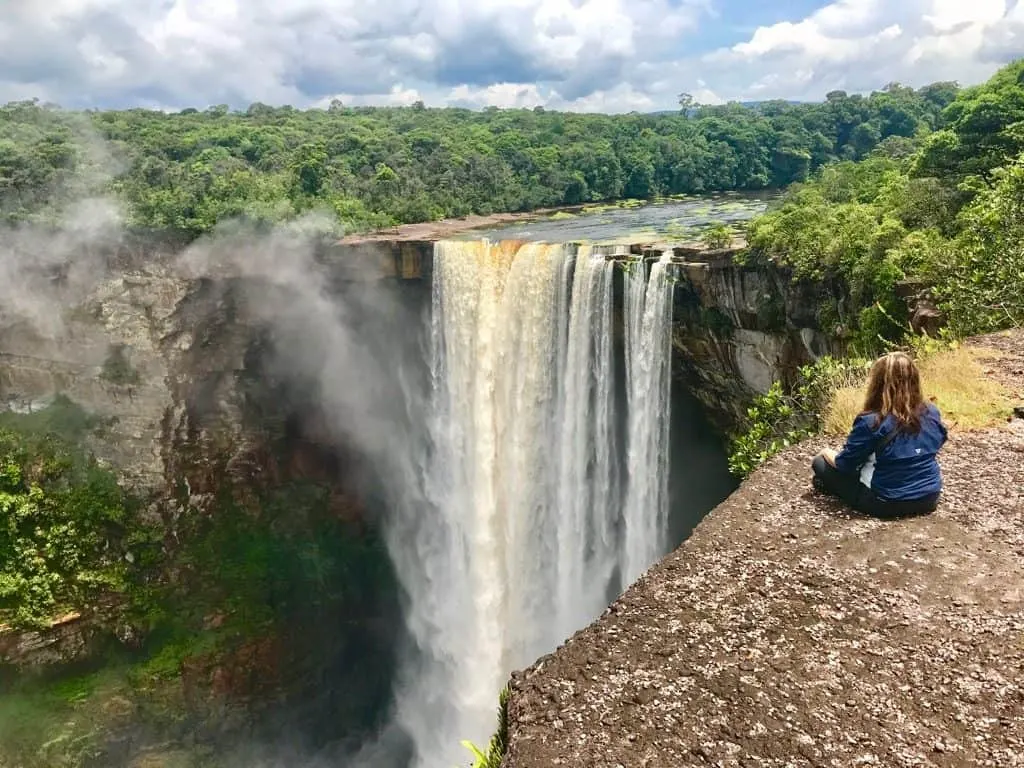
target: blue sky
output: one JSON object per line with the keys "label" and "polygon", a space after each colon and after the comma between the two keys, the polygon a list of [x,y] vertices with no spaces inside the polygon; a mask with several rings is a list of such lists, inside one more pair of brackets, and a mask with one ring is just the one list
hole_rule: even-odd
{"label": "blue sky", "polygon": [[432,106],[546,107],[587,111],[646,111],[675,108],[677,93],[690,92],[702,103],[771,98],[817,100],[830,90],[869,91],[894,81],[916,86],[939,80],[979,83],[1007,61],[1024,54],[1024,0],[556,0],[47,0],[4,0],[0,20],[0,101],[37,97],[71,107],[143,107],[169,109],[224,103],[243,108],[254,102],[322,107],[336,98],[347,104],[409,104],[420,99]]}

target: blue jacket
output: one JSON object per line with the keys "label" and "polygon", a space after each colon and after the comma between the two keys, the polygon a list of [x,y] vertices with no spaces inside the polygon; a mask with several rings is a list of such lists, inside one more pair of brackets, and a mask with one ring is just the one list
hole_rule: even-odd
{"label": "blue jacket", "polygon": [[947,430],[942,422],[939,409],[930,403],[921,419],[921,430],[917,433],[901,432],[879,451],[879,446],[896,427],[896,420],[890,415],[878,425],[876,413],[863,414],[857,417],[843,449],[836,457],[835,466],[841,473],[860,474],[860,481],[870,487],[881,500],[894,501],[918,499],[942,491],[942,481],[936,456],[947,439]]}

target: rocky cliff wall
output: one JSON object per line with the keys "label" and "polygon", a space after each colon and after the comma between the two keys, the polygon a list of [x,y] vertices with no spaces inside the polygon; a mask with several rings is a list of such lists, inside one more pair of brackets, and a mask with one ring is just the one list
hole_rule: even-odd
{"label": "rocky cliff wall", "polygon": [[[233,727],[252,734],[257,715],[270,731],[285,729],[292,737],[346,738],[359,728],[371,728],[387,704],[399,624],[397,596],[385,550],[374,528],[378,511],[364,495],[364,458],[330,426],[309,377],[283,367],[274,310],[296,303],[290,287],[238,262],[224,269],[190,264],[180,248],[118,244],[67,251],[67,261],[48,261],[28,250],[12,278],[20,282],[17,300],[0,301],[0,412],[34,413],[65,397],[92,418],[84,441],[145,507],[147,568],[138,606],[133,595],[113,595],[109,605],[89,606],[59,618],[49,630],[16,633],[0,625],[0,697],[31,680],[73,674],[125,653],[133,665],[173,659],[154,689],[173,704],[167,723],[189,723],[188,738],[223,739]],[[365,279],[395,279],[404,262],[388,250],[351,250],[346,254],[318,253],[327,268],[326,293]],[[148,707],[141,688],[118,690],[140,712]],[[105,735],[136,734],[133,715]],[[148,612],[151,589],[160,611]],[[152,738],[172,738],[155,729]]]}
{"label": "rocky cliff wall", "polygon": [[676,370],[722,432],[730,433],[741,420],[752,397],[767,391],[774,381],[793,382],[799,367],[825,355],[841,353],[841,341],[821,327],[818,313],[822,302],[821,287],[793,281],[787,270],[771,267],[750,267],[735,263],[735,251],[710,252],[679,247],[672,252],[677,271],[674,305],[673,347],[677,356]]}

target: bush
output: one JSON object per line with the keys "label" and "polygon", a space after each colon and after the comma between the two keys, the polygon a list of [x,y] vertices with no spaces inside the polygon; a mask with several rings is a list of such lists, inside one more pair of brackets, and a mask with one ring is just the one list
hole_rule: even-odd
{"label": "bush", "polygon": [[708,249],[715,250],[721,250],[727,248],[732,243],[733,235],[732,231],[724,224],[718,223],[703,232],[701,236],[701,241]]}
{"label": "bush", "polygon": [[940,252],[933,265],[932,281],[942,309],[946,312],[952,329],[960,335],[979,333],[1024,325],[1024,153],[1006,167],[993,172],[995,185],[981,193],[962,213],[960,220],[963,230],[953,247]]}
{"label": "bush", "polygon": [[100,377],[113,384],[129,386],[139,384],[141,380],[139,372],[132,367],[126,353],[124,346],[116,345],[111,348],[103,365]]}
{"label": "bush", "polygon": [[61,611],[82,609],[104,593],[123,586],[125,564],[120,545],[128,513],[125,498],[112,473],[55,435],[28,436],[4,429],[0,433],[0,618],[19,628],[44,628]]}
{"label": "bush", "polygon": [[768,392],[756,398],[748,410],[741,428],[731,441],[729,460],[730,472],[739,477],[745,477],[770,458],[786,448],[821,431],[825,414],[835,391],[840,387],[862,379],[868,364],[861,360],[839,360],[829,357],[823,357],[814,363],[800,368],[797,383],[789,391],[779,382],[774,382]]}

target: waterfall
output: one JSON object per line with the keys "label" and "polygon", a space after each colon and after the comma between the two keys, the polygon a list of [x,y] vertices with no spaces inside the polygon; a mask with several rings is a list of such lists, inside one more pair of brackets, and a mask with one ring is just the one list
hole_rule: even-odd
{"label": "waterfall", "polygon": [[577,254],[573,280],[564,378],[559,389],[563,406],[559,427],[557,494],[550,512],[558,522],[557,577],[556,639],[563,639],[593,619],[607,604],[606,596],[616,562],[615,522],[620,503],[617,492],[617,457],[614,415],[615,402],[612,339],[612,282],[614,263],[584,247]]}
{"label": "waterfall", "polygon": [[624,535],[622,562],[624,582],[630,583],[640,576],[652,562],[665,553],[668,516],[669,430],[670,426],[672,289],[667,251],[659,261],[651,266],[650,277],[645,282],[643,262],[635,264],[629,274],[625,291],[628,414],[627,492],[623,511]]}
{"label": "waterfall", "polygon": [[[459,740],[468,738],[483,744],[493,729],[497,694],[511,670],[531,663],[601,614],[613,591],[628,583],[665,552],[667,508],[671,294],[667,261],[655,264],[647,281],[642,263],[633,265],[625,283],[625,361],[616,361],[613,295],[616,262],[587,246],[477,242],[438,242],[434,254],[430,332],[429,456],[423,471],[421,497],[392,524],[387,536],[392,558],[407,597],[406,624],[419,652],[401,670],[395,720],[413,738],[416,768],[445,768],[466,762]],[[617,409],[628,403],[627,432],[621,435]],[[616,372],[625,364],[626,392]]]}

